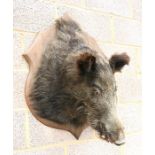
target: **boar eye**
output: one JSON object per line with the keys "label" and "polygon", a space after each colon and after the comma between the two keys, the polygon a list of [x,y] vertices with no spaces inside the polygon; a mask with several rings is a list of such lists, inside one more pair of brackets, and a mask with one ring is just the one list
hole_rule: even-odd
{"label": "boar eye", "polygon": [[96,95],[100,95],[103,91],[98,85],[94,84],[93,85],[93,94]]}

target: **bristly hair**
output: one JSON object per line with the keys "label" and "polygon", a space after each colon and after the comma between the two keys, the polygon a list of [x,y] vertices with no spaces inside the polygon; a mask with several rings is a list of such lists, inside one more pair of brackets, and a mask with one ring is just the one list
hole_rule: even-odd
{"label": "bristly hair", "polygon": [[61,31],[64,32],[72,32],[81,31],[81,29],[79,25],[69,17],[68,16],[66,17],[61,18],[57,20],[56,21],[56,28]]}

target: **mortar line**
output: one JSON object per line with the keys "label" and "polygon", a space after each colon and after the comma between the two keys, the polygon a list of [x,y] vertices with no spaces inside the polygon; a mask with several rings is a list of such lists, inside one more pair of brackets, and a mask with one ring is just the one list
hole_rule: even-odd
{"label": "mortar line", "polygon": [[[126,133],[126,136],[130,136],[129,137],[134,135],[138,135],[141,134],[142,131],[141,130],[139,131],[130,132]],[[126,145],[122,145],[121,147],[120,145],[120,155],[125,155]]]}
{"label": "mortar line", "polygon": [[140,68],[140,72],[142,75],[142,66],[141,68],[142,61],[142,54],[144,54],[140,51],[142,50],[137,48],[135,49],[136,53],[141,53],[139,55],[140,59],[140,63],[136,65],[138,66],[136,67],[139,67]]}
{"label": "mortar line", "polygon": [[64,148],[63,144],[62,146],[52,146],[48,147],[50,146],[37,147],[33,147],[21,149],[18,149],[14,150],[15,155],[17,153],[22,153],[23,151],[23,153],[31,151],[42,151],[48,149],[49,149],[53,148],[51,149],[56,148],[60,148],[64,149]]}
{"label": "mortar line", "polygon": [[[18,33],[20,36],[20,38],[22,34],[23,36],[23,32],[21,31],[17,31],[13,29],[13,33]],[[13,37],[14,37],[14,36],[13,35]],[[21,41],[21,40],[20,39],[20,41]]]}
{"label": "mortar line", "polygon": [[64,145],[64,155],[68,155],[68,146],[66,145]]}
{"label": "mortar line", "polygon": [[71,3],[62,2],[61,0],[59,0],[55,1],[59,4],[57,5],[66,5],[72,7],[80,8],[84,8],[85,4],[86,4],[85,1],[86,0],[78,0],[81,2],[78,4],[73,3],[75,4]]}
{"label": "mortar line", "polygon": [[93,12],[94,14],[94,12],[98,14],[107,15],[116,16],[116,17],[125,19],[137,21],[137,22],[141,23],[141,21],[134,18],[128,16],[124,16],[113,13],[109,13],[104,11],[100,11],[102,10],[94,7],[87,7],[86,4],[86,0],[81,0],[81,1],[80,5],[68,4],[65,3],[60,1],[61,0],[56,1],[52,0],[54,1],[50,1],[48,2],[53,4],[53,3],[57,4],[56,3],[60,6],[64,6],[75,9],[85,9],[87,11]]}
{"label": "mortar line", "polygon": [[111,31],[111,35],[112,43],[116,42],[115,41],[115,32],[114,23],[114,19],[112,15],[110,18],[110,23]]}
{"label": "mortar line", "polygon": [[140,130],[139,130],[131,132],[126,132],[126,135],[130,137],[131,136],[140,135],[142,133],[142,129]]}
{"label": "mortar line", "polygon": [[30,133],[29,122],[29,118],[28,111],[25,111],[26,118],[25,123],[25,133],[26,147],[29,148],[30,146]]}
{"label": "mortar line", "polygon": [[[101,138],[97,138],[97,137],[92,139],[88,139],[77,141],[73,140],[71,141],[62,142],[54,144],[45,145],[41,146],[36,146],[27,148],[19,149],[14,150],[15,153],[29,151],[43,150],[51,148],[55,148],[59,147],[64,148],[66,146],[71,144],[72,145],[83,144],[89,142],[95,141],[99,141],[100,139]],[[137,135],[141,134],[140,130],[139,132],[134,132],[131,134],[130,135],[126,133],[127,136]]]}
{"label": "mortar line", "polygon": [[24,111],[28,111],[28,109],[26,108],[14,108],[13,111],[16,112]]}
{"label": "mortar line", "polygon": [[[65,6],[70,8],[81,9],[86,9],[86,11],[90,11],[91,13],[93,10],[93,14],[95,11],[95,14],[105,15],[108,16],[112,16],[125,19],[128,20],[133,20],[139,23],[142,23],[140,21],[135,19],[123,16],[110,13],[99,11],[101,10],[96,10],[98,11],[91,9],[86,8],[88,7],[83,7],[79,6],[79,7],[72,5],[62,3],[64,4],[60,4],[60,3],[55,1],[55,6],[57,9],[57,4],[61,6]],[[15,29],[12,30],[20,32],[23,32],[35,34],[38,32],[32,31],[28,31],[20,29],[13,28]],[[51,2],[50,0],[49,2]]]}
{"label": "mortar line", "polygon": [[[138,101],[130,100],[132,101],[128,101],[120,102],[119,106],[120,105],[130,105],[137,104],[138,105],[142,103],[142,100],[136,100]],[[131,102],[132,102],[132,103],[131,104]]]}
{"label": "mortar line", "polygon": [[25,45],[24,38],[25,37],[24,33],[20,33],[22,34],[21,37],[21,47],[24,52],[24,50]]}
{"label": "mortar line", "polygon": [[28,72],[30,70],[25,68],[25,67],[21,68],[16,68],[12,71],[15,72]]}
{"label": "mortar line", "polygon": [[120,147],[120,155],[125,155],[125,151],[126,147],[127,146],[123,145],[121,146]]}
{"label": "mortar line", "polygon": [[141,72],[140,68],[141,67],[137,65],[137,68],[139,68],[139,70],[137,71],[125,73],[127,77],[128,76],[132,76],[131,75],[137,78],[141,78],[142,74],[142,70]]}
{"label": "mortar line", "polygon": [[[130,11],[131,17],[133,19],[134,19],[133,14],[133,5],[131,1],[131,0],[126,1],[128,2],[128,7]],[[136,20],[136,19],[135,18],[135,20]]]}
{"label": "mortar line", "polygon": [[[24,50],[25,45],[24,38],[25,36],[23,32],[20,32],[21,36],[21,47],[24,52]],[[23,69],[17,70],[19,69],[15,68],[14,67],[13,72],[18,71],[23,71],[25,72],[26,70],[27,73],[28,69],[27,71],[25,68],[25,71],[24,71],[24,69]],[[22,55],[21,54],[21,56],[22,56]]]}
{"label": "mortar line", "polygon": [[131,12],[131,16],[133,20],[134,19],[133,8],[133,4],[131,0],[128,0],[128,7]]}
{"label": "mortar line", "polygon": [[28,31],[20,29],[13,28],[13,31],[24,33],[22,32],[26,33],[35,34],[38,33],[33,31]]}
{"label": "mortar line", "polygon": [[[116,45],[128,46],[128,47],[136,47],[136,48],[141,48],[141,45],[129,44],[128,43],[121,43],[121,42],[103,41],[98,39],[96,39],[96,41],[101,43],[104,44],[104,43],[108,43],[108,44],[116,44]],[[30,32],[30,31],[21,30],[21,29],[14,29],[14,31],[16,31],[16,32],[21,32],[21,33],[31,33],[31,34],[37,34],[38,32]],[[57,10],[57,7],[56,10]],[[57,11],[56,12],[57,12]],[[57,13],[56,13],[57,14]],[[57,16],[58,16],[58,15]],[[112,17],[112,16],[111,16]]]}
{"label": "mortar line", "polygon": [[137,103],[131,102],[133,103],[129,102],[131,103],[123,103],[119,102],[121,103],[118,102],[118,106],[123,107],[132,105],[131,106],[139,105],[140,106],[144,105],[142,103],[142,102]]}
{"label": "mortar line", "polygon": [[35,147],[30,146],[29,148],[17,149],[16,148],[15,152],[28,151],[43,150],[51,148],[54,148],[59,147],[64,148],[65,145],[71,145],[69,144],[73,145],[82,144],[89,142],[95,141],[99,141],[99,139],[98,138],[94,138],[92,139],[88,139],[76,141],[75,140],[63,142],[61,142],[53,144],[41,145],[43,146],[39,145],[41,146],[33,146]]}
{"label": "mortar line", "polygon": [[81,0],[81,1],[80,5],[85,7],[84,8],[86,7],[86,0]]}
{"label": "mortar line", "polygon": [[23,41],[24,37],[22,32],[20,32],[19,35],[19,40],[20,38],[19,43],[21,47],[22,50],[23,48]]}
{"label": "mortar line", "polygon": [[136,48],[141,48],[143,46],[139,45],[131,44],[116,42],[106,41],[101,41],[103,40],[96,39],[96,41],[102,44],[112,44],[116,45],[125,46]]}
{"label": "mortar line", "polygon": [[95,8],[89,8],[86,6],[87,7],[81,6],[79,6],[71,4],[66,4],[61,2],[60,4],[58,1],[58,5],[61,6],[67,7],[75,9],[83,9],[88,12],[88,11],[99,15],[108,15],[109,17],[109,15],[120,18],[127,20],[132,20],[136,22],[140,23],[142,22],[138,20],[131,17],[118,15],[119,14],[110,13],[99,10],[101,9]]}
{"label": "mortar line", "polygon": [[55,9],[54,18],[57,19],[58,18],[58,14],[57,5],[57,1],[55,1]]}

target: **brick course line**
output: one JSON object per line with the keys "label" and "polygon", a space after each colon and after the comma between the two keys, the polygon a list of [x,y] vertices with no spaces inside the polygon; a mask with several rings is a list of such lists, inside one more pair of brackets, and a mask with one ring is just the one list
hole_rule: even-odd
{"label": "brick course line", "polygon": [[[128,0],[128,4],[130,11],[131,9],[132,15],[132,19],[136,19],[134,17],[133,9],[133,5],[131,0]],[[139,20],[138,19],[138,21],[139,21]]]}
{"label": "brick course line", "polygon": [[119,146],[120,148],[120,155],[125,155],[125,147],[126,149],[125,145]]}
{"label": "brick course line", "polygon": [[[140,45],[128,44],[119,42],[119,44],[117,41],[117,43],[113,41],[104,41],[97,39],[96,40],[97,42],[109,44],[114,44],[118,45],[132,47],[139,48],[143,47]],[[20,29],[13,29],[14,32],[26,33],[33,34],[37,34],[38,32],[27,31]],[[58,18],[58,16],[57,14],[55,18]],[[110,17],[112,17],[111,15]],[[113,32],[112,31],[112,33],[113,33]]]}
{"label": "brick course line", "polygon": [[115,34],[114,21],[113,16],[111,16],[110,19],[111,33],[111,38],[113,44],[115,41]]}
{"label": "brick course line", "polygon": [[28,31],[20,29],[18,29],[14,28],[13,31],[17,32],[21,32],[33,34],[37,34],[37,32],[32,31]]}
{"label": "brick course line", "polygon": [[94,14],[99,15],[111,15],[115,17],[120,17],[118,18],[126,19],[139,22],[140,23],[142,22],[138,20],[131,17],[128,17],[119,15],[112,13],[105,12],[100,10],[97,8],[93,9],[95,8],[91,8],[82,6],[77,6],[72,4],[58,3],[60,2],[56,3],[60,6],[62,6],[75,9],[83,9],[84,11],[96,13]]}
{"label": "brick course line", "polygon": [[16,112],[24,111],[28,111],[28,108],[14,108],[13,111]]}
{"label": "brick course line", "polygon": [[141,135],[142,133],[142,129],[138,131],[128,132],[125,134],[130,137],[130,136]]}
{"label": "brick course line", "polygon": [[64,147],[64,155],[68,155],[68,146],[66,144]]}
{"label": "brick course line", "polygon": [[21,32],[21,49],[23,50],[25,45],[24,40],[24,34],[25,33]]}
{"label": "brick course line", "polygon": [[28,149],[30,146],[30,135],[29,122],[29,118],[28,111],[25,111],[26,118],[25,121],[25,131],[26,145]]}
{"label": "brick course line", "polygon": [[27,69],[24,67],[21,68],[15,68],[14,71],[17,72],[23,72],[24,73],[29,71],[28,67]]}
{"label": "brick course line", "polygon": [[88,142],[96,141],[100,141],[99,140],[98,138],[93,138],[95,139],[91,139],[79,140],[75,140],[63,142],[58,143],[54,144],[50,144],[38,146],[31,147],[31,145],[29,148],[17,149],[13,151],[18,152],[30,151],[43,150],[51,148],[60,147],[64,148],[66,146],[72,144],[73,145],[80,144],[84,144]]}
{"label": "brick course line", "polygon": [[[21,48],[23,51],[25,46],[24,39],[24,33],[21,31],[13,31],[21,34],[21,39],[20,37],[21,41]],[[15,66],[12,67],[14,67],[13,71],[17,71],[15,70],[19,68]],[[21,68],[20,66],[19,69]],[[15,51],[14,50],[14,52],[15,52]],[[23,52],[24,54],[24,51]],[[21,54],[21,56],[22,56],[22,55]]]}
{"label": "brick course line", "polygon": [[[122,106],[137,105],[141,105],[143,102],[139,100],[140,101],[126,101],[125,103],[121,103],[121,102],[117,105]],[[132,102],[132,103],[131,104],[131,102]]]}
{"label": "brick course line", "polygon": [[57,2],[55,2],[55,17],[56,19],[59,18],[57,7]]}
{"label": "brick course line", "polygon": [[81,1],[77,4],[78,3],[75,4],[71,3],[71,4],[64,2],[63,2],[60,0],[56,0],[57,3],[62,4],[68,5],[72,7],[73,6],[81,8],[83,8],[83,7],[86,3],[85,4],[83,0],[78,0]]}
{"label": "brick course line", "polygon": [[86,0],[81,0],[81,4],[79,5],[86,7]]}
{"label": "brick course line", "polygon": [[57,146],[55,147],[41,147],[43,148],[39,147],[35,148],[23,149],[19,149],[12,151],[15,153],[13,154],[21,153],[25,153],[31,151],[42,151],[48,149],[49,149],[53,148],[51,149],[56,148],[60,148],[64,149],[64,147],[62,146],[58,146],[60,147]]}
{"label": "brick course line", "polygon": [[137,48],[142,48],[142,45],[129,44],[118,42],[120,43],[116,42],[108,41],[104,41],[96,39],[96,41],[101,43],[102,44],[112,44],[117,45],[130,47]]}
{"label": "brick course line", "polygon": [[[122,102],[118,102],[119,107],[120,106],[124,106],[135,105],[142,105],[144,103],[141,101],[134,101],[130,100],[132,101]],[[121,99],[121,98],[120,97],[120,99]]]}
{"label": "brick course line", "polygon": [[97,42],[100,42],[110,44],[114,44],[122,46],[125,46],[137,48],[141,48],[142,46],[142,45],[128,44],[126,43],[116,42],[104,41],[96,39]]}
{"label": "brick course line", "polygon": [[[54,0],[56,1],[51,2],[53,1],[49,1],[49,3],[52,2],[52,6],[54,6],[54,18],[53,19],[56,20],[60,17],[58,15],[57,6],[58,0]],[[43,0],[43,2],[44,2],[44,1]],[[53,23],[54,23],[54,22],[53,21]],[[51,20],[52,20],[52,19],[51,19]]]}
{"label": "brick course line", "polygon": [[[28,73],[29,71],[28,67],[24,66],[26,67],[23,66],[19,67],[12,66],[14,67],[14,71],[20,72],[18,71],[20,71],[24,73]],[[23,61],[25,61],[24,59]],[[24,53],[24,52],[23,51],[23,53]]]}
{"label": "brick course line", "polygon": [[[141,70],[139,70],[134,73],[132,73],[133,76],[137,78],[141,78],[142,74]],[[130,73],[126,73],[126,76],[132,75]]]}
{"label": "brick course line", "polygon": [[[106,41],[104,41],[96,39],[96,41],[104,44],[104,43],[109,44],[114,44],[124,46],[133,47],[139,48],[143,47],[140,45],[130,44],[118,42]],[[27,31],[20,29],[14,29],[13,31],[17,32],[21,32],[28,33],[37,34],[38,32]]]}
{"label": "brick course line", "polygon": [[[131,47],[136,48],[140,48],[141,51],[142,45],[137,45],[122,43],[118,43],[117,41],[117,43],[110,41],[104,41],[96,39],[97,42],[103,44],[111,44],[123,46]],[[36,34],[37,34],[37,32],[23,31],[25,30],[17,29],[12,30],[15,32],[25,33]],[[111,17],[112,17],[112,16],[111,15]]]}
{"label": "brick course line", "polygon": [[139,73],[143,74],[142,73],[142,55],[141,50],[143,49],[139,48],[135,48],[136,53],[140,53],[140,64],[138,64],[138,66],[140,69]]}
{"label": "brick course line", "polygon": [[[130,11],[131,15],[131,18],[134,19],[133,14],[133,8],[131,0],[128,0],[128,7]],[[139,20],[138,19],[138,21],[139,21]]]}
{"label": "brick course line", "polygon": [[[100,139],[96,137],[97,138],[91,139],[82,140],[76,141],[68,141],[60,143],[52,144],[41,146],[31,147],[27,148],[19,149],[14,150],[14,153],[22,152],[31,151],[36,151],[43,150],[51,148],[61,147],[63,148],[71,144],[73,145],[82,144],[86,144],[84,143],[95,141],[93,142],[97,141],[101,140]],[[138,135],[141,134],[141,131],[136,131],[138,132],[132,132],[132,135],[131,133],[129,134],[126,133],[127,137],[128,136]]]}

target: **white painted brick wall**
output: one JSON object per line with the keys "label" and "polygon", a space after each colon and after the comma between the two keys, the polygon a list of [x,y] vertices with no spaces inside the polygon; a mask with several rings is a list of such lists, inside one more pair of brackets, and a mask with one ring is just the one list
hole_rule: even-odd
{"label": "white painted brick wall", "polygon": [[140,22],[133,20],[125,19],[127,20],[125,20],[121,18],[115,18],[114,22],[115,36],[115,42],[118,43],[122,43],[127,44],[140,46],[141,44],[141,26]]}
{"label": "white painted brick wall", "polygon": [[131,2],[131,3],[133,10],[133,18],[137,20],[141,21],[141,16],[142,4],[142,0],[130,0]]}
{"label": "white painted brick wall", "polygon": [[74,145],[69,145],[68,152],[69,152],[68,155],[104,155],[102,154],[107,155],[120,155],[120,151],[118,147],[113,145],[112,147],[112,145],[102,141],[103,140],[97,140],[95,141],[91,141],[86,143]]}
{"label": "white painted brick wall", "polygon": [[111,41],[111,35],[110,22],[110,18],[106,17],[108,16],[101,15],[97,15],[90,11],[86,11],[85,9],[80,9],[82,8],[75,9],[67,7],[64,7],[59,5],[57,9],[58,15],[58,16],[62,16],[65,12],[69,13],[81,26],[83,29],[84,30],[94,37],[99,40],[106,41]]}
{"label": "white painted brick wall", "polygon": [[14,40],[13,48],[14,50],[12,51],[14,51],[13,55],[14,65],[14,69],[21,68],[25,67],[26,66],[26,62],[24,60],[21,56],[21,55],[23,51],[23,34],[19,32],[20,33],[14,32],[13,36]]}
{"label": "white painted brick wall", "polygon": [[55,147],[57,148],[44,149],[40,150],[36,149],[37,150],[31,150],[29,151],[30,150],[22,152],[17,152],[13,154],[16,155],[64,155],[64,149],[60,147]]}
{"label": "white painted brick wall", "polygon": [[24,5],[18,1],[19,3],[16,4],[14,8],[14,17],[13,15],[14,21],[14,28],[17,29],[28,31],[37,32],[41,30],[51,24],[55,16],[55,6],[53,5],[49,5],[48,3],[44,3],[40,1],[38,1],[30,3],[30,5],[27,4],[28,2],[26,4],[28,5]]}
{"label": "white painted brick wall", "polygon": [[[95,155],[93,154],[102,155],[142,155],[141,134],[141,111],[142,107],[141,102],[141,0],[14,0],[14,81],[14,155]],[[56,18],[60,16],[67,11],[81,26],[84,30],[94,37],[105,54],[109,57],[115,53],[127,52],[131,59],[130,65],[125,67],[122,71],[122,73],[116,73],[116,79],[118,87],[118,111],[126,130],[126,145],[119,147],[109,144],[99,139],[96,132],[92,128],[87,128],[82,134],[78,141],[68,132],[50,128],[45,126],[36,120],[28,111],[24,98],[24,87],[25,81],[28,71],[28,67],[21,55],[31,44],[37,32],[45,28],[49,25],[53,23]]]}
{"label": "white painted brick wall", "polygon": [[26,143],[25,132],[25,112],[23,111],[17,111],[19,112],[14,112],[13,127],[14,131],[12,132],[14,133],[13,138],[14,149],[21,149],[26,147]]}
{"label": "white painted brick wall", "polygon": [[28,72],[22,71],[14,71],[13,74],[13,82],[14,88],[13,93],[14,99],[14,103],[13,105],[15,109],[18,108],[25,108],[26,106],[24,93],[23,89],[24,91],[25,84],[24,82],[26,79]]}
{"label": "white painted brick wall", "polygon": [[132,16],[132,11],[129,6],[129,0],[86,0],[86,6],[92,8],[96,9],[95,10],[99,9],[98,10],[105,12],[114,14],[123,16],[130,17]]}

